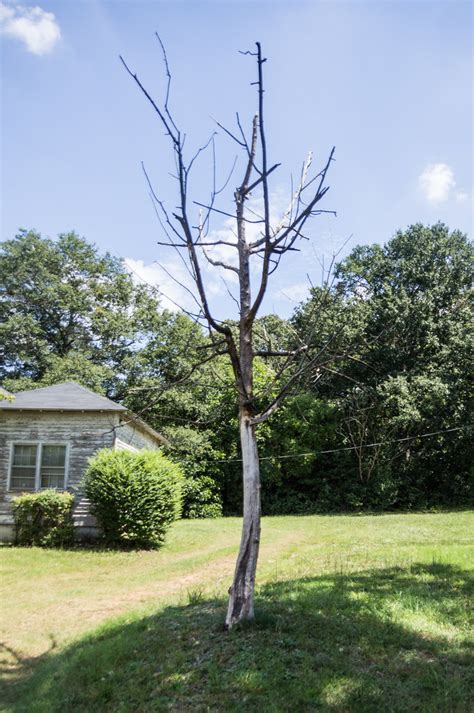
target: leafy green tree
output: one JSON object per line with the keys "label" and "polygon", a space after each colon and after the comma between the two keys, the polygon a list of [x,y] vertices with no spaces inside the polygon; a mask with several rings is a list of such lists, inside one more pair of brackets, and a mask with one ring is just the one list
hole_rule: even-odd
{"label": "leafy green tree", "polygon": [[22,230],[13,240],[4,241],[0,249],[0,376],[7,387],[15,391],[73,378],[90,387],[116,397],[121,395],[121,387],[143,342],[156,330],[162,318],[158,312],[158,303],[149,288],[135,285],[121,260],[108,254],[100,255],[96,247],[74,233],[61,234],[55,242],[33,231]]}
{"label": "leafy green tree", "polygon": [[[359,246],[337,267],[332,318],[344,314],[345,331],[338,359],[328,366],[332,369],[318,392],[338,401],[341,415],[341,429],[348,446],[353,447],[354,468],[365,488],[365,504],[403,507],[465,501],[472,495],[470,435],[466,426],[472,422],[472,372],[474,335],[472,313],[472,273],[474,262],[474,247],[463,234],[440,223],[430,227],[417,224],[397,233],[386,245]],[[308,319],[311,301],[299,311],[296,320]],[[436,431],[447,431],[425,439],[417,436]]]}
{"label": "leafy green tree", "polygon": [[383,247],[378,245],[357,247],[338,268],[339,289],[350,299],[361,294],[370,308],[370,318],[365,330],[366,337],[375,339],[375,352],[378,362],[385,371],[397,373],[434,365],[442,365],[447,376],[450,371],[465,370],[466,361],[472,354],[472,331],[470,327],[472,312],[472,272],[474,256],[473,246],[461,232],[449,230],[444,224],[439,223],[429,228],[418,223],[399,233]]}
{"label": "leafy green tree", "polygon": [[336,405],[308,391],[302,392],[286,400],[268,429],[265,440],[261,448],[264,458],[262,462],[262,503],[265,514],[312,513],[349,508],[350,504],[345,500],[348,458],[346,453],[325,454],[320,451],[336,448],[340,443]]}

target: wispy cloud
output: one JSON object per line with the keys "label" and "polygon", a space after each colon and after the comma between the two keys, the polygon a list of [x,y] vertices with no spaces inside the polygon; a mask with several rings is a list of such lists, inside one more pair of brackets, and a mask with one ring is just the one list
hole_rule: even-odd
{"label": "wispy cloud", "polygon": [[22,41],[28,51],[37,55],[43,55],[52,51],[61,37],[60,28],[53,13],[47,12],[38,6],[30,7],[0,3],[0,22],[1,32],[6,35]]}
{"label": "wispy cloud", "polygon": [[456,194],[456,201],[459,203],[464,203],[468,201],[470,197],[469,193],[462,191],[461,191]]}
{"label": "wispy cloud", "polygon": [[292,284],[279,290],[278,293],[293,302],[299,303],[306,299],[309,295],[309,291],[311,286],[309,281]]}
{"label": "wispy cloud", "polygon": [[[210,263],[206,258],[206,253],[213,263],[224,263],[233,267],[238,266],[238,253],[236,245],[235,219],[227,218],[208,233],[205,243],[219,243],[200,250],[198,255],[204,284],[211,305],[211,309],[218,318],[223,318],[222,311],[228,317],[230,311],[235,310],[235,300],[238,296],[238,275],[233,271]],[[196,314],[199,312],[197,287],[183,263],[174,253],[170,252],[157,262],[146,263],[142,260],[129,257],[125,258],[125,263],[137,281],[147,283],[157,288],[161,301],[161,307],[175,311],[180,308]],[[262,236],[262,225],[259,218],[263,210],[263,200],[259,198],[252,198],[247,206],[249,219],[256,221],[246,223],[246,239],[250,243]],[[287,207],[288,199],[285,200],[281,191],[277,191],[271,195],[271,224],[276,227],[281,221]],[[307,296],[310,286],[308,282],[290,285],[283,290],[278,290],[278,297],[284,296],[297,303]],[[259,283],[262,261],[254,256],[251,260],[250,268],[255,290]]]}
{"label": "wispy cloud", "polygon": [[447,201],[453,188],[456,184],[454,177],[454,173],[451,167],[444,163],[428,164],[419,177],[419,186],[426,200],[433,204],[438,204]]}
{"label": "wispy cloud", "polygon": [[142,260],[128,257],[124,259],[124,263],[138,283],[144,283],[156,288],[163,308],[175,311],[183,309],[194,313],[198,312],[197,302],[192,298],[193,286],[182,262],[171,257],[159,264],[155,262],[147,264]]}

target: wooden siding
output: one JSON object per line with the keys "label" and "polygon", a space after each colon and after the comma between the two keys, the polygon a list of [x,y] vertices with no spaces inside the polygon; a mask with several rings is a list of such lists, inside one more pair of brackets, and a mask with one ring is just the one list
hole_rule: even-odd
{"label": "wooden siding", "polygon": [[137,424],[133,422],[133,418],[121,415],[121,425],[116,431],[116,439],[138,450],[147,449],[155,450],[159,448],[161,444]]}
{"label": "wooden siding", "polygon": [[99,448],[114,447],[115,435],[114,426],[118,425],[119,415],[114,413],[80,412],[0,411],[0,525],[9,526],[13,523],[9,502],[18,491],[7,491],[9,468],[12,444],[23,441],[38,442],[67,443],[69,447],[68,479],[67,488],[77,495],[74,520],[76,526],[86,528],[95,527],[94,518],[89,514],[87,501],[80,492],[79,485],[88,460]]}

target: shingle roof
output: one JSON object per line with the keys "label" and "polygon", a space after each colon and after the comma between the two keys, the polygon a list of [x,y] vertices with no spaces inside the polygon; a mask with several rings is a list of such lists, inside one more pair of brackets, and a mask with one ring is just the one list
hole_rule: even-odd
{"label": "shingle roof", "polygon": [[0,410],[40,410],[63,411],[99,411],[122,412],[127,410],[126,408],[74,382],[66,382],[60,384],[16,393],[13,401],[0,400]]}

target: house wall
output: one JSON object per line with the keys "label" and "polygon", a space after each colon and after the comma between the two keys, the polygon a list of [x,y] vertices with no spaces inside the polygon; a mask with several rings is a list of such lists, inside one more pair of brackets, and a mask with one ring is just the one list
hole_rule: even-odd
{"label": "house wall", "polygon": [[[116,438],[117,442],[121,442],[138,450],[145,449],[149,449],[154,450],[160,448],[160,443],[137,424],[128,416],[121,416],[120,426],[116,431]],[[119,447],[119,443],[116,443],[116,447]]]}
{"label": "house wall", "polygon": [[11,498],[19,491],[6,492],[12,443],[24,441],[63,443],[69,444],[69,461],[67,475],[67,489],[77,494],[74,516],[75,526],[81,530],[81,534],[93,534],[96,527],[95,519],[89,514],[87,501],[80,493],[78,487],[89,458],[100,448],[114,447],[115,435],[113,427],[117,425],[119,420],[118,414],[111,412],[59,412],[15,411],[0,411],[0,539],[10,539],[13,534],[12,527],[13,521],[10,505]]}

